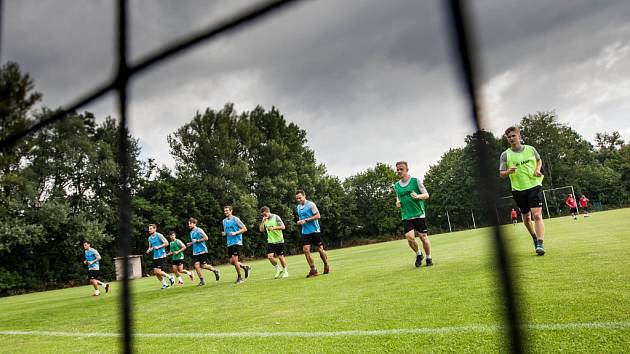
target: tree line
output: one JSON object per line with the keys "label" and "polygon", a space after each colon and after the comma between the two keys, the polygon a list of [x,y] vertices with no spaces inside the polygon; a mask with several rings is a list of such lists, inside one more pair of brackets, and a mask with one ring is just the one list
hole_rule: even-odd
{"label": "tree line", "polygon": [[[154,159],[141,160],[138,140],[127,133],[133,213],[132,250],[140,255],[147,247],[147,224],[155,223],[163,235],[173,230],[184,240],[188,239],[187,219],[194,216],[209,236],[209,256],[213,263],[225,262],[225,239],[220,236],[223,205],[230,205],[249,229],[244,238],[244,255],[253,257],[265,254],[266,237],[258,231],[261,206],[267,205],[286,222],[285,239],[290,253],[297,253],[301,247],[295,212],[295,191],[302,188],[317,205],[322,215],[322,235],[328,246],[339,247],[380,239],[389,239],[402,233],[392,185],[398,179],[391,164],[380,163],[343,180],[328,174],[324,165],[317,163],[313,150],[307,144],[306,131],[289,121],[274,107],[268,110],[259,107],[247,112],[237,112],[230,103],[217,110],[207,109],[194,115],[190,121],[166,137],[176,163],[173,169],[158,165]],[[117,159],[119,140],[116,120],[110,117],[99,119],[89,112],[74,112],[64,119],[30,135],[0,153],[0,295],[83,283],[85,278],[81,241],[87,239],[102,253],[102,274],[113,279],[118,229],[117,209],[119,185]],[[549,186],[571,184],[606,205],[621,206],[627,202],[630,191],[630,149],[617,132],[598,134],[595,147],[569,127],[561,124],[554,112],[539,112],[523,118],[520,123],[525,142],[538,148],[544,162],[545,184]],[[431,233],[444,230],[444,210],[474,210],[480,214],[480,226],[489,223],[490,213],[478,211],[478,192],[475,186],[476,139],[482,139],[493,147],[497,163],[499,155],[508,145],[504,140],[486,131],[465,137],[465,147],[449,149],[423,178],[431,197],[428,204],[428,221]],[[43,96],[35,90],[34,80],[14,63],[6,63],[0,69],[0,139],[32,125],[52,113],[53,109],[35,107]],[[498,180],[509,194],[507,182]]]}

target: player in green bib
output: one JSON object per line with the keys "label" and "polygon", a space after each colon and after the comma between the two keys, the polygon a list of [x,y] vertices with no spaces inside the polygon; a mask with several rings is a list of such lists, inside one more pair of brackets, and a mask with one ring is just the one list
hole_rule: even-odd
{"label": "player in green bib", "polygon": [[185,269],[184,268],[184,252],[187,248],[185,244],[181,240],[177,239],[175,231],[170,231],[169,237],[170,241],[169,246],[169,251],[166,256],[171,256],[172,270],[177,279],[177,284],[184,284],[181,274],[183,273],[188,275],[191,281],[193,281],[194,277],[193,273]]}
{"label": "player in green bib", "polygon": [[541,256],[545,254],[545,250],[543,245],[545,229],[542,212],[543,199],[542,184],[543,176],[541,172],[542,162],[540,156],[534,147],[522,144],[521,139],[520,129],[514,125],[506,129],[505,134],[510,147],[501,154],[499,170],[501,178],[509,177],[513,197],[522,214],[524,220],[524,224],[531,236],[533,241],[536,253]]}
{"label": "player in green bib", "polygon": [[[266,206],[261,207],[262,220],[259,226],[259,231],[267,234],[267,257],[270,262],[275,268],[275,274],[274,278],[284,278],[288,277],[288,269],[284,255],[285,251],[285,247],[283,233],[285,226],[281,218],[277,215],[270,212],[270,208]],[[279,262],[275,260],[274,255],[278,258]]]}
{"label": "player in green bib", "polygon": [[424,200],[428,199],[429,195],[426,189],[420,180],[409,175],[408,170],[408,163],[405,161],[400,161],[396,163],[396,173],[401,179],[393,185],[394,190],[396,193],[396,206],[401,210],[401,214],[405,236],[410,247],[416,255],[415,266],[418,267],[422,266],[423,255],[416,240],[416,231],[418,232],[426,255],[426,266],[432,266],[433,262],[431,254],[431,244],[428,237],[428,229],[426,223],[426,217]]}

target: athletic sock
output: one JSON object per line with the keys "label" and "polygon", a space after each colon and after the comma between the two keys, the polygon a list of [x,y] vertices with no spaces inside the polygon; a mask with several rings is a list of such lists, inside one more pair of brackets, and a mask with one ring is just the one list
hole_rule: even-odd
{"label": "athletic sock", "polygon": [[180,282],[183,282],[183,280],[181,276],[180,276],[176,279]]}
{"label": "athletic sock", "polygon": [[417,254],[418,255],[422,255],[422,251],[418,251]]}
{"label": "athletic sock", "polygon": [[95,295],[98,295],[96,296],[100,295],[100,291],[98,289],[96,290],[95,291]]}
{"label": "athletic sock", "polygon": [[432,259],[432,256],[429,254],[427,254],[426,257],[426,259]]}

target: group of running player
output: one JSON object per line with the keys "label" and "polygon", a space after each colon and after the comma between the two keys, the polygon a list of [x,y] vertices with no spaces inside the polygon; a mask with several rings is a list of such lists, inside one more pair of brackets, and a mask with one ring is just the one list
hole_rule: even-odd
{"label": "group of running player", "polygon": [[[152,253],[152,261],[153,273],[162,284],[162,289],[166,289],[176,284],[183,284],[182,274],[186,274],[193,282],[195,273],[184,269],[184,253],[188,248],[192,248],[193,265],[199,281],[198,286],[202,286],[206,284],[202,269],[212,271],[217,282],[222,276],[219,270],[211,265],[208,256],[208,247],[206,243],[209,239],[204,230],[197,226],[198,220],[194,218],[190,218],[187,223],[190,230],[190,242],[185,243],[178,239],[174,230],[169,233],[170,242],[158,231],[155,224],[148,224],[148,245],[147,254]],[[296,209],[298,217],[297,223],[301,228],[303,251],[310,269],[306,278],[314,277],[319,275],[311,253],[311,247],[315,247],[319,253],[323,263],[323,274],[328,274],[330,270],[326,251],[321,237],[319,224],[320,214],[315,203],[306,199],[306,193],[302,190],[298,190],[295,196],[298,203]],[[275,269],[274,278],[285,278],[289,276],[287,264],[284,256],[285,252],[285,246],[283,232],[285,225],[281,218],[271,212],[269,207],[265,206],[260,209],[261,214],[260,231],[265,233],[267,237],[267,258]],[[234,215],[232,206],[226,205],[223,209],[225,217],[222,222],[222,236],[226,237],[228,257],[237,272],[236,285],[241,283],[251,274],[251,267],[240,260],[243,244],[243,234],[247,231],[247,227],[238,217]],[[91,247],[89,241],[84,241],[85,261],[88,265],[90,282],[95,288],[95,296],[100,295],[99,286],[104,286],[107,293],[110,284],[98,281],[98,273],[100,256],[96,250]],[[173,275],[167,274],[166,258],[171,255],[171,268]]]}
{"label": "group of running player", "polygon": [[[524,224],[532,239],[536,254],[541,256],[545,254],[544,242],[545,230],[542,214],[542,161],[539,154],[534,147],[522,143],[520,129],[512,125],[504,132],[510,147],[501,154],[499,164],[499,175],[503,178],[509,178],[513,197],[523,217]],[[146,254],[153,252],[153,269],[154,273],[165,289],[175,284],[176,277],[179,284],[183,283],[181,275],[186,273],[192,281],[195,274],[184,269],[184,252],[188,247],[192,247],[193,262],[200,286],[205,285],[202,268],[214,272],[216,282],[221,276],[219,270],[212,266],[208,259],[207,236],[203,230],[197,226],[197,220],[191,217],[188,221],[191,242],[185,244],[177,238],[174,232],[170,233],[170,244],[161,234],[157,233],[155,224],[149,224],[149,247]],[[405,237],[415,256],[414,267],[421,267],[424,259],[427,267],[432,266],[431,244],[428,237],[425,201],[429,198],[429,194],[421,180],[410,175],[407,161],[397,161],[396,172],[400,180],[393,185],[396,196],[396,205],[400,210]],[[297,225],[301,226],[301,236],[304,254],[310,269],[306,277],[310,278],[319,275],[311,253],[311,247],[316,247],[324,266],[323,273],[327,275],[330,271],[327,255],[321,236],[319,222],[320,214],[315,203],[306,199],[304,190],[298,190],[295,196],[298,203],[296,209],[298,217]],[[260,232],[266,232],[268,244],[267,249],[267,257],[275,269],[275,278],[288,277],[288,268],[284,257],[285,249],[282,231],[286,228],[281,218],[265,206],[260,210],[262,219],[259,226]],[[229,260],[235,268],[237,275],[236,284],[243,282],[251,274],[251,267],[243,263],[239,260],[243,243],[243,235],[248,229],[239,218],[233,215],[233,208],[225,205],[222,235],[226,237]],[[90,247],[89,242],[84,242],[85,256],[90,272],[90,280],[99,295],[98,286],[104,286],[107,292],[109,285],[97,280],[93,269],[98,269],[98,252]],[[172,276],[165,272],[166,258],[172,255]],[[416,239],[417,234],[422,244],[421,249]],[[584,200],[583,208],[589,200],[582,196]],[[516,212],[513,208],[512,212],[513,220]],[[240,275],[244,271],[244,278]]]}

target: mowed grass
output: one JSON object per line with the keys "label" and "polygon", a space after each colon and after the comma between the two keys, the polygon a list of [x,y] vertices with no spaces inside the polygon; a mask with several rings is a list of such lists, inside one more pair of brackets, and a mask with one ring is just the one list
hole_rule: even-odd
{"label": "mowed grass", "polygon": [[[234,267],[221,266],[223,277],[220,282],[209,281],[205,287],[197,287],[187,279],[184,286],[162,291],[155,277],[132,281],[135,338],[134,350],[139,353],[168,352],[268,353],[445,352],[507,352],[502,333],[498,328],[502,323],[502,308],[489,228],[431,236],[435,267],[418,269],[413,266],[414,256],[404,240],[329,251],[332,273],[305,280],[308,268],[302,255],[288,257],[290,278],[273,280],[273,270],[267,260],[252,261],[253,273],[245,283],[236,286]],[[522,224],[504,226],[511,256],[511,265],[518,283],[517,290],[521,304],[527,349],[533,352],[568,352],[609,353],[630,351],[630,209],[592,213],[590,218],[574,220],[568,217],[547,220],[546,256],[536,257],[529,237]],[[2,353],[107,353],[120,351],[118,338],[103,335],[119,332],[119,283],[113,283],[111,292],[95,298],[89,286],[4,298],[0,299]],[[63,332],[63,337],[46,334],[10,334],[6,331],[36,331]],[[265,336],[279,332],[319,332],[313,336],[283,334],[275,336]],[[194,338],[192,334],[222,334],[226,336]],[[67,332],[94,336],[71,336]],[[316,261],[321,271],[321,263],[316,255]],[[344,334],[339,331],[359,331]]]}

